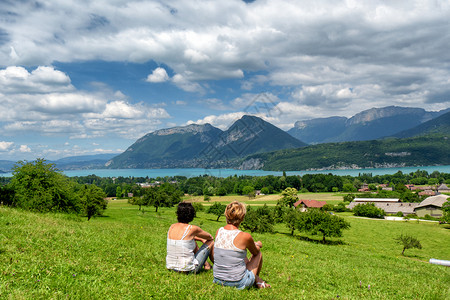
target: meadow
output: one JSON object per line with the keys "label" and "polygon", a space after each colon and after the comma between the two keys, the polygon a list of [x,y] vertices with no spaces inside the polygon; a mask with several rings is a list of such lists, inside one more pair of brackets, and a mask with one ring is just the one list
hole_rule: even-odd
{"label": "meadow", "polygon": [[[264,261],[261,277],[272,285],[272,289],[238,291],[232,288],[218,286],[212,283],[213,271],[205,271],[195,276],[175,273],[165,270],[166,234],[170,224],[176,221],[175,208],[159,208],[158,214],[153,207],[145,208],[144,212],[122,200],[111,200],[104,216],[90,219],[61,214],[40,214],[0,207],[0,299],[244,299],[330,299],[338,297],[344,299],[450,299],[450,267],[428,264],[430,258],[450,260],[450,228],[436,223],[412,221],[404,222],[355,218],[348,213],[339,214],[351,223],[351,228],[345,231],[342,238],[330,238],[326,244],[320,243],[321,238],[296,232],[292,237],[282,223],[277,225],[275,234],[254,234],[255,240],[262,240]],[[193,223],[214,234],[226,222],[222,216],[218,223],[215,216],[199,212]],[[415,235],[420,241],[424,249],[407,249],[404,257],[400,255],[402,248],[394,239],[401,233]],[[255,205],[263,200],[257,199],[245,202]]]}

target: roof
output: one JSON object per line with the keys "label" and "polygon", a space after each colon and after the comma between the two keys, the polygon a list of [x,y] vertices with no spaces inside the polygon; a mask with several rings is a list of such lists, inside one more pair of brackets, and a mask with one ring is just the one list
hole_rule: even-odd
{"label": "roof", "polygon": [[436,189],[441,190],[450,190],[450,188],[445,184],[443,183]]}
{"label": "roof", "polygon": [[294,203],[294,207],[296,207],[302,203],[307,207],[310,208],[320,208],[327,204],[326,203],[325,201],[309,200],[303,200],[301,199]]}
{"label": "roof", "polygon": [[442,194],[440,195],[432,196],[427,198],[420,203],[416,208],[418,208],[428,206],[433,206],[442,207],[443,204],[449,200],[450,196],[442,195]]}
{"label": "roof", "polygon": [[396,198],[356,198],[352,201],[357,202],[400,202],[400,199]]}

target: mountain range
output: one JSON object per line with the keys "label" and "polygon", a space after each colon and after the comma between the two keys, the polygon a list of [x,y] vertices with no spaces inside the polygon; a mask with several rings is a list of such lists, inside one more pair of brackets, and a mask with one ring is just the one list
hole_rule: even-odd
{"label": "mountain range", "polygon": [[436,112],[430,112],[420,108],[415,108],[391,106],[382,108],[373,108],[359,113],[350,118],[333,116],[335,117],[319,118],[296,122],[293,128],[287,131],[289,134],[309,144],[316,144],[332,142],[359,141],[373,140],[395,135],[400,132],[411,129],[422,124],[438,117],[450,111],[450,109],[443,110]]}
{"label": "mountain range", "polygon": [[209,124],[199,125],[194,124],[186,126],[160,130],[150,133],[139,139],[124,152],[108,162],[106,166],[110,168],[156,168],[219,167],[229,166],[239,159],[251,154],[273,151],[283,149],[303,147],[307,145],[275,126],[257,117],[245,115],[231,125],[229,129],[223,131]]}
{"label": "mountain range", "polygon": [[[194,124],[158,130],[147,134],[140,138],[121,154],[109,154],[68,157],[53,162],[59,170],[82,169],[116,168],[206,168],[277,169],[281,166],[286,170],[292,170],[292,166],[314,168],[335,166],[340,167],[352,166],[352,155],[354,162],[363,161],[362,157],[367,157],[376,153],[377,157],[384,157],[383,151],[388,154],[385,160],[377,158],[371,160],[374,165],[381,166],[385,163],[398,165],[423,163],[432,164],[450,164],[449,154],[441,151],[450,145],[447,139],[450,132],[450,109],[434,112],[426,111],[420,108],[414,108],[390,106],[382,108],[374,108],[361,112],[350,118],[336,116],[327,118],[321,118],[296,122],[294,128],[284,131],[258,117],[246,115],[232,124],[228,129],[224,131],[209,124]],[[16,162],[0,160],[0,171],[9,172]],[[431,149],[427,143],[440,146],[441,150]],[[394,153],[415,153],[406,157]],[[299,161],[311,162],[299,165]],[[346,158],[338,157],[339,152]],[[429,153],[433,153],[435,157],[429,157]]]}

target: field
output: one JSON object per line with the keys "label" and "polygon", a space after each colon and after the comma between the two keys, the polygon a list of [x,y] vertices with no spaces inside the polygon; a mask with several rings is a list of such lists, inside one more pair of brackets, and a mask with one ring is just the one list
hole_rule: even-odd
{"label": "field", "polygon": [[[273,289],[240,291],[212,284],[213,271],[203,272],[196,276],[173,273],[165,269],[166,233],[171,223],[175,222],[175,208],[160,208],[156,214],[154,208],[147,208],[143,212],[121,200],[111,201],[104,217],[98,217],[87,221],[74,216],[59,214],[37,214],[0,207],[0,299],[237,299],[357,299],[450,299],[450,268],[427,263],[430,258],[450,260],[450,229],[436,223],[411,221],[407,222],[359,219],[347,214],[342,215],[351,223],[351,229],[344,232],[344,237],[332,239],[326,244],[319,243],[320,238],[297,233],[291,237],[284,225],[277,225],[275,234],[254,234],[255,239],[262,241],[264,261],[261,276],[272,285]],[[414,235],[421,241],[423,249],[407,249],[404,257],[400,255],[402,247],[393,239],[402,233]],[[200,212],[193,223],[212,233],[224,224],[224,217],[218,223],[215,216]]]}

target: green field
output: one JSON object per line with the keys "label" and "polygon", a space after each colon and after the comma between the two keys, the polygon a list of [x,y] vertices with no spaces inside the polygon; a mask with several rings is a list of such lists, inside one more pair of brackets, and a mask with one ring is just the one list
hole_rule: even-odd
{"label": "green field", "polygon": [[[60,214],[38,214],[0,207],[0,299],[239,299],[330,299],[338,297],[345,299],[450,299],[450,268],[427,263],[430,258],[450,260],[450,229],[436,223],[411,221],[407,222],[359,219],[353,217],[348,213],[343,215],[351,224],[351,229],[344,232],[343,238],[330,239],[327,244],[319,243],[320,238],[297,233],[292,238],[282,224],[276,226],[277,234],[254,234],[255,238],[262,241],[264,261],[261,277],[272,285],[273,289],[238,291],[232,288],[221,287],[212,283],[213,276],[212,271],[204,272],[196,276],[173,273],[165,269],[166,233],[171,223],[175,222],[175,208],[160,208],[156,214],[153,208],[146,208],[144,213],[122,200],[111,201],[104,217],[97,217],[88,222],[83,218]],[[405,256],[400,255],[402,248],[393,239],[402,233],[414,235],[422,242],[423,249],[408,249]],[[216,222],[216,216],[200,213],[193,223],[212,233],[224,224],[224,218]]]}

